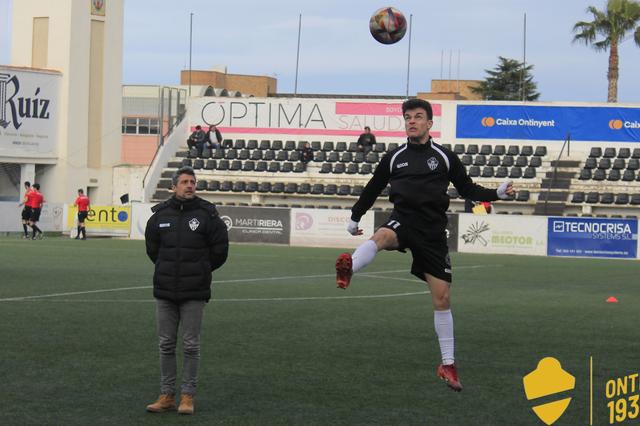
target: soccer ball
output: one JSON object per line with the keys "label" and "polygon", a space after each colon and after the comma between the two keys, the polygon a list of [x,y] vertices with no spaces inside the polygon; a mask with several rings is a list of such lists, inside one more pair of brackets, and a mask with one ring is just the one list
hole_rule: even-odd
{"label": "soccer ball", "polygon": [[391,7],[385,7],[376,11],[371,17],[369,24],[369,28],[372,35],[378,42],[385,44],[393,44],[401,40],[406,33],[407,25],[405,17],[398,9]]}

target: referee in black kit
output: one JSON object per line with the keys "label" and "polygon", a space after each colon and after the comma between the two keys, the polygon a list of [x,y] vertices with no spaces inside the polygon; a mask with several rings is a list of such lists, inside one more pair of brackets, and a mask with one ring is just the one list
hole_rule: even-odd
{"label": "referee in black kit", "polygon": [[447,189],[451,181],[461,196],[476,201],[492,201],[509,198],[514,192],[511,182],[504,182],[497,189],[488,189],[473,183],[456,154],[435,143],[428,133],[433,125],[433,111],[429,102],[418,99],[411,99],[404,102],[402,108],[408,142],[384,156],[352,209],[352,215],[346,230],[353,235],[362,235],[363,230],[358,227],[359,220],[372,206],[383,189],[390,183],[389,200],[393,203],[394,209],[386,223],[377,229],[371,239],[360,245],[353,254],[341,253],[336,262],[337,286],[346,290],[353,274],[372,262],[378,251],[410,249],[413,257],[411,273],[429,284],[434,308],[434,322],[442,356],[442,362],[437,369],[437,375],[451,388],[456,391],[462,390],[454,359],[454,342],[453,319],[450,307],[450,288],[452,280],[452,271],[446,239],[447,211],[449,204]]}

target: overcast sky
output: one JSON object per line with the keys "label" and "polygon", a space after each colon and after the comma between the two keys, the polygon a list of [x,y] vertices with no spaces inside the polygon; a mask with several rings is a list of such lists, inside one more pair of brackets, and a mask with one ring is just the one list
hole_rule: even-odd
{"label": "overcast sky", "polygon": [[[484,70],[494,68],[500,56],[523,60],[523,14],[527,15],[526,62],[534,66],[533,74],[543,101],[606,101],[608,54],[573,42],[572,27],[579,20],[592,20],[585,10],[589,4],[603,9],[606,0],[453,0],[436,2],[423,0],[386,2],[363,0],[334,1],[254,0],[217,1],[205,0],[125,0],[123,84],[178,84],[180,70],[189,67],[189,15],[194,12],[192,69],[208,69],[218,65],[225,65],[229,73],[265,75],[278,77],[278,92],[294,92],[298,15],[302,13],[302,30],[297,93],[405,95],[407,82],[408,35],[395,45],[380,45],[370,35],[368,25],[371,14],[380,7],[392,5],[413,18],[409,94],[430,91],[430,80],[439,78],[482,79],[487,75]],[[640,49],[630,37],[620,46],[620,74],[618,98],[620,102],[640,103]],[[9,63],[10,18],[7,13],[12,0],[0,0],[0,63]]]}

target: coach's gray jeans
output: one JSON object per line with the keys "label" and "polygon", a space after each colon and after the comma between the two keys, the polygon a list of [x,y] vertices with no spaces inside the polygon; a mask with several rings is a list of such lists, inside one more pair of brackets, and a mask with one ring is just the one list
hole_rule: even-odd
{"label": "coach's gray jeans", "polygon": [[161,299],[156,299],[156,310],[157,330],[159,341],[160,367],[161,373],[161,394],[175,394],[177,365],[176,360],[176,349],[179,326],[181,327],[183,344],[183,376],[181,393],[195,395],[200,355],[200,337],[205,301],[199,300],[192,300],[179,303]]}

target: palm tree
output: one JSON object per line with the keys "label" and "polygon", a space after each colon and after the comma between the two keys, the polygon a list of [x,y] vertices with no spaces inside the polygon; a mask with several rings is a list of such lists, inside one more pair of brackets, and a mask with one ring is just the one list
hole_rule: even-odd
{"label": "palm tree", "polygon": [[[594,20],[590,22],[580,21],[573,26],[574,37],[573,42],[582,42],[586,45],[591,45],[596,51],[604,51],[609,50],[609,60],[607,76],[608,82],[608,102],[617,102],[617,87],[619,75],[619,58],[618,47],[621,42],[625,41],[625,37],[629,32],[633,32],[633,38],[636,44],[640,47],[640,2],[632,0],[608,0],[606,10],[601,11],[590,5],[586,11],[593,15]],[[603,39],[596,41],[596,36],[602,36]]]}

